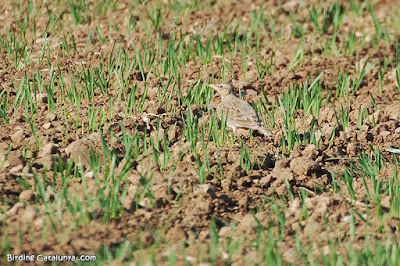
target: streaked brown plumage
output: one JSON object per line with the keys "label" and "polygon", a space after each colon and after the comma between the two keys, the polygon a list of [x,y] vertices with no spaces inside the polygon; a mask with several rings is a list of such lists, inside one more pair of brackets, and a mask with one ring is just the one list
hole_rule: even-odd
{"label": "streaked brown plumage", "polygon": [[237,97],[234,93],[233,88],[231,84],[225,84],[211,85],[207,85],[212,88],[220,94],[221,98],[221,103],[217,107],[217,114],[221,120],[221,116],[227,116],[227,125],[231,127],[235,133],[238,127],[239,128],[251,129],[256,130],[268,137],[273,135],[272,133],[260,124],[259,118],[255,110],[249,103],[244,100]]}

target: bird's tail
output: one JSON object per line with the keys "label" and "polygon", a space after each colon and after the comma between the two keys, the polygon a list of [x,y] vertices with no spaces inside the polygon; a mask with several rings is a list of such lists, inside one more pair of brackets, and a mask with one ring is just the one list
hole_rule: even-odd
{"label": "bird's tail", "polygon": [[261,126],[260,125],[257,129],[259,132],[268,137],[272,136],[273,135],[272,132]]}

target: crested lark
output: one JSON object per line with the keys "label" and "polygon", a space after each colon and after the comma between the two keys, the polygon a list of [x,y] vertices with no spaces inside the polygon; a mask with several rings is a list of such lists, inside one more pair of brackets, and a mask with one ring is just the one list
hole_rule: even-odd
{"label": "crested lark", "polygon": [[231,127],[235,133],[237,128],[241,128],[257,130],[264,135],[268,137],[273,135],[272,132],[261,126],[258,115],[254,109],[249,103],[244,100],[237,97],[234,93],[233,88],[231,84],[223,84],[213,85],[209,84],[208,86],[212,88],[218,92],[221,97],[221,102],[217,108],[217,113],[220,119],[222,119],[222,115],[227,116],[227,125]]}

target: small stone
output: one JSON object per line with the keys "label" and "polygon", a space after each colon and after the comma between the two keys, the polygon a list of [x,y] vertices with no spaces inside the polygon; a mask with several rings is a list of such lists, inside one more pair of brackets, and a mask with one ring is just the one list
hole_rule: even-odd
{"label": "small stone", "polygon": [[26,190],[22,192],[21,192],[19,196],[20,201],[26,201],[30,202],[35,200],[36,196],[36,192],[32,190]]}
{"label": "small stone", "polygon": [[330,246],[329,245],[325,245],[322,249],[323,254],[326,256],[328,256],[330,253]]}
{"label": "small stone", "polygon": [[34,223],[34,226],[39,229],[41,229],[44,225],[44,219],[41,217],[40,217],[36,219]]}
{"label": "small stone", "polygon": [[382,137],[386,137],[392,134],[391,133],[390,131],[389,131],[381,131],[379,135],[384,136]]}
{"label": "small stone", "polygon": [[193,193],[198,194],[207,194],[213,196],[211,195],[215,195],[216,188],[213,186],[209,184],[200,184],[202,185],[198,185],[198,189]]}
{"label": "small stone", "polygon": [[36,211],[34,207],[32,206],[27,206],[24,212],[22,213],[21,218],[24,221],[28,223],[31,223],[36,217]]}
{"label": "small stone", "polygon": [[66,155],[70,157],[71,156],[73,151],[76,147],[74,146],[77,146],[77,141],[74,141],[68,145],[65,149],[65,151]]}
{"label": "small stone", "polygon": [[346,152],[347,150],[347,154],[354,155],[357,153],[357,147],[354,143],[350,143],[347,145]]}
{"label": "small stone", "polygon": [[38,156],[41,158],[46,157],[52,154],[56,154],[58,151],[58,145],[57,145],[53,143],[47,143],[42,149]]}
{"label": "small stone", "polygon": [[47,103],[48,101],[48,94],[46,93],[35,93],[33,94],[32,95],[32,100],[33,100],[39,103]]}
{"label": "small stone", "polygon": [[20,130],[17,130],[14,134],[10,136],[12,142],[14,143],[21,144],[25,137],[24,130],[22,129],[18,129]]}
{"label": "small stone", "polygon": [[22,173],[27,174],[29,174],[31,172],[31,168],[27,165],[22,168]]}
{"label": "small stone", "polygon": [[92,171],[88,171],[90,172],[85,173],[84,177],[87,178],[91,179],[94,178],[94,172]]}
{"label": "small stone", "polygon": [[46,122],[48,123],[45,123],[41,126],[45,129],[49,129],[52,125],[51,122]]}
{"label": "small stone", "polygon": [[225,252],[227,251],[222,251],[221,254],[221,258],[224,260],[228,260],[230,257],[229,253]]}
{"label": "small stone", "polygon": [[263,177],[260,179],[260,184],[266,185],[264,184],[270,184],[272,177],[272,175],[268,175]]}
{"label": "small stone", "polygon": [[301,203],[299,199],[295,199],[292,203],[288,209],[291,212],[295,212],[300,209]]}
{"label": "small stone", "polygon": [[306,208],[309,210],[313,208],[314,204],[313,200],[310,198],[306,198],[305,201]]}
{"label": "small stone", "polygon": [[360,129],[362,131],[368,131],[369,130],[369,126],[367,125],[362,125]]}
{"label": "small stone", "polygon": [[382,207],[387,208],[385,209],[390,209],[391,204],[390,201],[390,196],[386,195],[388,196],[384,196],[381,200],[381,203]]}
{"label": "small stone", "polygon": [[151,206],[151,204],[149,198],[143,198],[139,203],[139,205],[143,208],[150,208]]}
{"label": "small stone", "polygon": [[222,237],[227,237],[231,236],[232,233],[232,229],[231,228],[227,226],[223,226],[220,230],[219,232],[219,236]]}
{"label": "small stone", "polygon": [[22,166],[24,165],[18,165],[13,167],[8,171],[12,174],[20,173],[24,167]]}
{"label": "small stone", "polygon": [[299,6],[299,2],[295,0],[291,0],[284,2],[282,5],[282,10],[287,13],[289,13],[291,11],[293,12],[297,10]]}
{"label": "small stone", "polygon": [[49,121],[54,121],[56,118],[57,117],[56,114],[52,113],[48,113],[46,116],[46,120]]}
{"label": "small stone", "polygon": [[343,217],[342,220],[344,222],[350,222],[351,218],[351,216],[349,215],[347,215]]}
{"label": "small stone", "polygon": [[185,260],[194,264],[197,262],[197,258],[193,256],[189,255],[188,254],[185,258]]}
{"label": "small stone", "polygon": [[129,196],[124,196],[126,197],[121,198],[121,202],[123,207],[128,211],[131,211],[135,209],[136,207],[136,203],[133,198]]}

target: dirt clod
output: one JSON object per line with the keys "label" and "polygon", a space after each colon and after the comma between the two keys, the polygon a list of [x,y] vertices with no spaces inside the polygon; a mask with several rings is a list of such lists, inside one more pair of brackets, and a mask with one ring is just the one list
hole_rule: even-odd
{"label": "dirt clod", "polygon": [[290,163],[290,167],[295,174],[300,175],[309,175],[318,171],[320,167],[319,166],[315,161],[309,158],[305,157],[300,157],[293,159]]}
{"label": "dirt clod", "polygon": [[36,192],[31,190],[27,190],[23,191],[19,196],[19,199],[22,201],[26,201],[31,202],[35,200],[36,196]]}

